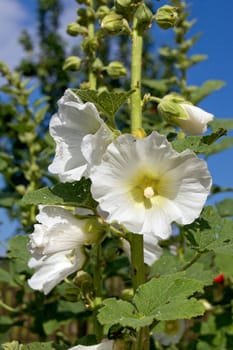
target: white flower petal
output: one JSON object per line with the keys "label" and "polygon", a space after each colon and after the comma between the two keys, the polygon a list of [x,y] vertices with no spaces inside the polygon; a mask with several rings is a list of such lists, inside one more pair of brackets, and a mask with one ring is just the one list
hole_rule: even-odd
{"label": "white flower petal", "polygon": [[204,161],[196,157],[194,153],[188,150],[179,154],[173,150],[166,138],[154,131],[150,136],[143,139],[136,139],[131,135],[126,134],[118,137],[107,149],[99,166],[93,168],[90,176],[92,181],[91,191],[93,196],[99,203],[100,209],[108,213],[106,220],[111,223],[116,222],[125,226],[129,231],[165,239],[171,235],[171,225],[173,221],[184,224],[194,221],[199,215],[209,193],[211,184],[211,177]]}
{"label": "white flower petal", "polygon": [[35,269],[35,273],[33,275],[28,281],[29,286],[33,289],[42,291],[47,294],[59,283],[63,280],[69,275],[81,268],[85,261],[85,256],[78,246],[74,251],[70,250],[61,252],[54,254],[45,256],[36,254],[29,260],[28,267]]}
{"label": "white flower petal", "polygon": [[[89,102],[83,104],[80,100],[72,91],[68,89],[58,103],[58,113],[52,116],[50,123],[50,133],[56,143],[56,148],[55,157],[49,168],[50,172],[58,175],[61,181],[66,182],[70,182],[78,180],[83,176],[86,176],[87,165],[87,161],[81,151],[81,146],[83,139],[86,135],[94,135],[103,125],[110,135],[111,133],[100,117],[94,104]],[[106,141],[106,136],[103,140],[104,144]],[[89,158],[94,158],[94,156],[89,155]],[[101,139],[100,137],[99,144],[101,144]]]}
{"label": "white flower petal", "polygon": [[179,119],[179,126],[186,132],[190,134],[196,135],[197,134],[204,134],[207,129],[207,123],[213,120],[214,116],[214,115],[209,113],[198,107],[188,104],[183,103],[179,105],[185,110],[187,116],[187,120],[181,119]]}

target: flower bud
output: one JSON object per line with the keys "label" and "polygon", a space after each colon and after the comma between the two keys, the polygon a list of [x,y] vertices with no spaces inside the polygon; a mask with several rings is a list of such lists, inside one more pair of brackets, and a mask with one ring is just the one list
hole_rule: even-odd
{"label": "flower bud", "polygon": [[206,131],[207,127],[207,123],[215,117],[213,115],[197,107],[192,105],[189,101],[186,101],[183,97],[176,94],[171,94],[166,96],[162,99],[158,105],[158,109],[160,116],[170,123],[181,127],[184,132],[188,133],[193,135],[202,134]]}
{"label": "flower bud", "polygon": [[95,12],[90,8],[79,8],[77,12],[78,16],[77,22],[82,26],[87,26],[89,23],[90,22],[95,20]]}
{"label": "flower bud", "polygon": [[153,15],[151,11],[148,6],[143,3],[137,8],[137,9],[135,13],[135,17],[137,18],[138,22],[137,27],[138,25],[138,29],[143,31],[150,27],[152,22],[153,16]]}
{"label": "flower bud", "polygon": [[101,20],[107,15],[110,13],[110,10],[108,6],[103,5],[99,7],[96,13],[97,18],[101,19]]}
{"label": "flower bud", "polygon": [[101,23],[101,28],[111,35],[115,35],[122,34],[130,32],[130,29],[127,20],[121,15],[114,12],[111,13],[104,17]]}
{"label": "flower bud", "polygon": [[116,79],[126,75],[127,74],[127,70],[126,69],[122,63],[118,61],[114,61],[110,63],[106,68],[108,74],[111,78]]}
{"label": "flower bud", "polygon": [[81,26],[77,23],[70,23],[69,25],[68,23],[67,29],[68,30],[66,30],[68,34],[72,36],[76,36],[81,34],[81,35],[85,34],[84,35],[88,33],[87,29],[86,28],[86,27]]}
{"label": "flower bud", "polygon": [[156,21],[160,28],[165,29],[167,29],[175,26],[177,22],[178,18],[178,15],[177,8],[172,6],[166,5],[164,5],[158,9],[154,17]]}
{"label": "flower bud", "polygon": [[76,56],[69,56],[65,61],[63,65],[63,70],[67,70],[76,71],[80,69],[81,63],[82,61],[80,57]]}
{"label": "flower bud", "polygon": [[131,14],[130,13],[130,10],[132,10],[134,11],[137,5],[140,1],[136,0],[115,0],[114,3],[116,12],[120,14],[127,15]]}
{"label": "flower bud", "polygon": [[103,68],[103,64],[101,60],[97,57],[94,61],[92,65],[92,71],[94,72],[98,72],[102,71]]}
{"label": "flower bud", "polygon": [[99,47],[99,43],[96,37],[92,38],[87,37],[87,38],[84,39],[82,43],[82,47],[85,53],[91,53],[95,52],[98,48]]}

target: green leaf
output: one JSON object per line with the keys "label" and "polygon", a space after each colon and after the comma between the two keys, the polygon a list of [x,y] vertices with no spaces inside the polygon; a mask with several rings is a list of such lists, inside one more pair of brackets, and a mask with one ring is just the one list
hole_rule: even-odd
{"label": "green leaf", "polygon": [[105,115],[111,118],[111,119],[115,117],[116,113],[121,106],[128,98],[133,92],[132,90],[127,92],[119,92],[121,93],[104,91],[100,93],[99,92],[95,90],[91,90],[73,89],[74,93],[78,95],[84,102],[88,101],[94,103],[98,110],[104,114]]}
{"label": "green leaf", "polygon": [[184,274],[180,273],[179,274],[163,276],[159,278],[155,278],[143,285],[139,287],[133,300],[139,313],[151,316],[158,320],[169,320],[186,318],[190,318],[202,314],[204,311],[200,303],[194,299],[185,299],[197,292],[201,292],[203,286],[202,282],[195,280],[183,278]]}
{"label": "green leaf", "polygon": [[89,179],[83,179],[79,180],[81,181],[70,183],[60,183],[50,188],[48,187],[42,188],[38,190],[31,192],[26,193],[23,198],[21,202],[22,205],[28,205],[32,204],[37,205],[41,204],[46,205],[60,205],[77,206],[81,206],[85,207],[92,208],[96,206],[96,202],[92,198],[90,192],[90,185],[91,183]]}
{"label": "green leaf", "polygon": [[12,287],[16,287],[17,285],[9,272],[10,271],[5,270],[1,268],[0,269],[0,283],[4,282],[8,284],[8,285]]}
{"label": "green leaf", "polygon": [[216,204],[217,209],[220,216],[223,217],[233,216],[233,198],[227,198],[222,201]]}
{"label": "green leaf", "polygon": [[216,210],[212,207],[205,207],[199,219],[190,225],[185,225],[185,232],[188,239],[195,249],[202,252],[209,251],[213,251],[217,253],[223,253],[233,255],[233,238],[232,234],[233,228],[233,221],[226,219],[220,217]]}
{"label": "green leaf", "polygon": [[191,150],[198,154],[204,154],[208,156],[215,154],[229,148],[233,146],[233,137],[228,137],[221,139],[218,143],[217,140],[226,134],[226,130],[222,128],[219,128],[209,135],[205,136],[187,136],[183,139],[178,139],[172,142],[172,146],[177,152],[181,152],[187,149]]}
{"label": "green leaf", "polygon": [[30,256],[27,245],[28,243],[28,235],[17,235],[9,240],[9,250],[7,253],[7,257],[11,259],[12,259],[13,266],[15,270],[15,272],[21,273],[22,272],[29,272],[30,270],[27,265]]}
{"label": "green leaf", "polygon": [[232,130],[233,128],[233,119],[226,119],[218,118],[220,119],[215,118],[213,121],[209,122],[209,125],[213,131],[214,131],[220,128],[223,128],[227,130]]}
{"label": "green leaf", "polygon": [[111,326],[117,323],[124,327],[128,327],[137,329],[146,326],[150,326],[154,320],[171,320],[195,317],[204,313],[204,307],[195,298],[187,299],[196,292],[201,292],[203,286],[202,282],[195,280],[183,278],[184,274],[180,273],[171,275],[163,276],[159,278],[155,278],[143,285],[139,286],[131,303],[126,301],[118,300],[114,298],[108,299],[103,302],[104,306],[99,310],[98,318],[101,324]]}
{"label": "green leaf", "polygon": [[215,257],[215,263],[218,268],[220,273],[223,273],[225,277],[229,277],[232,278],[233,276],[233,255],[230,255],[218,253]]}
{"label": "green leaf", "polygon": [[219,90],[221,88],[225,85],[225,83],[224,81],[216,80],[208,80],[200,87],[190,93],[190,101],[194,104],[196,104],[206,97],[210,95],[213,91]]}

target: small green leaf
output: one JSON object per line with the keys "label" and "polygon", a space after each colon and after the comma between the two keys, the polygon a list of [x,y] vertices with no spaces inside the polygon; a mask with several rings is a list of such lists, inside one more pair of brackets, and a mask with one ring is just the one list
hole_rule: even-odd
{"label": "small green leaf", "polygon": [[226,130],[222,128],[219,128],[209,135],[205,136],[187,136],[183,139],[178,139],[172,142],[172,146],[177,152],[181,152],[187,149],[191,150],[198,154],[204,154],[208,156],[215,154],[229,148],[233,146],[233,137],[226,137],[217,142],[216,141],[223,136],[226,135]]}
{"label": "small green leaf", "polygon": [[80,181],[71,183],[60,183],[50,188],[46,187],[35,191],[26,193],[21,202],[22,205],[27,205],[32,204],[37,205],[41,204],[46,205],[57,205],[80,206],[92,208],[96,206],[95,202],[92,198],[90,192],[90,179],[81,179]]}
{"label": "small green leaf", "polygon": [[8,284],[8,285],[12,287],[16,287],[17,285],[9,272],[10,271],[5,270],[1,268],[0,269],[0,283],[4,283],[4,282]]}
{"label": "small green leaf", "polygon": [[232,130],[233,128],[233,119],[221,119],[223,118],[216,119],[216,117],[213,121],[209,122],[209,125],[213,131],[215,131],[220,128],[223,128],[227,130]]}
{"label": "small green leaf", "polygon": [[190,93],[190,101],[194,104],[196,104],[206,97],[210,95],[213,91],[219,90],[221,88],[225,85],[225,83],[224,81],[214,80],[208,80],[200,87]]}
{"label": "small green leaf", "polygon": [[27,265],[30,256],[27,245],[28,243],[28,239],[29,239],[28,235],[17,235],[9,240],[9,249],[7,253],[7,257],[11,259],[15,272],[22,273],[20,272],[30,271]]}
{"label": "small green leaf", "polygon": [[133,92],[133,91],[124,92],[120,92],[120,93],[104,91],[100,93],[99,92],[94,90],[89,90],[75,89],[73,90],[85,103],[86,101],[94,103],[98,110],[104,114],[112,119],[115,117],[116,113],[121,106],[128,98]]}

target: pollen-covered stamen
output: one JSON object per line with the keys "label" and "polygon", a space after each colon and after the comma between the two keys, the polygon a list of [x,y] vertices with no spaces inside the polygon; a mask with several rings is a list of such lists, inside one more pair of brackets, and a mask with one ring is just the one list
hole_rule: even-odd
{"label": "pollen-covered stamen", "polygon": [[148,199],[151,199],[155,194],[153,187],[149,186],[145,188],[143,194],[144,192],[144,197]]}

